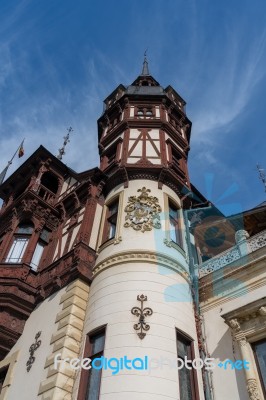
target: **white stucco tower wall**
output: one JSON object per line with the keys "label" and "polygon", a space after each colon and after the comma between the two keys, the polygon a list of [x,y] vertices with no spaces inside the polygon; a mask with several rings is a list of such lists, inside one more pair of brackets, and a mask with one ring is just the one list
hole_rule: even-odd
{"label": "white stucco tower wall", "polygon": [[[169,244],[168,198],[175,202],[179,207],[180,201],[176,194],[165,185],[159,190],[157,182],[149,180],[135,180],[130,182],[127,189],[122,184],[113,189],[106,198],[106,204],[113,198],[119,197],[119,203],[118,224],[119,240],[100,246],[98,259],[94,269],[95,275],[90,289],[88,306],[83,333],[88,334],[96,330],[100,327],[106,325],[106,335],[104,351],[104,356],[108,358],[114,357],[119,358],[125,356],[131,359],[148,356],[150,370],[124,370],[115,375],[109,370],[102,370],[100,393],[100,400],[162,400],[179,398],[179,388],[178,371],[176,367],[177,350],[176,337],[176,330],[183,332],[194,340],[195,356],[199,358],[193,306],[191,295],[186,250]],[[139,196],[138,190],[144,187],[150,190],[150,195],[157,197],[162,210],[160,214],[161,220],[161,228],[143,232],[124,226],[126,213],[124,211],[130,196]],[[141,305],[136,296],[144,294],[148,298],[143,307],[149,307],[154,311],[151,316],[145,318],[150,327],[144,339],[140,339],[133,327],[139,319],[131,313],[132,307]],[[201,389],[201,372],[197,371],[199,385]],[[200,388],[200,399],[204,398]],[[182,236],[186,231],[182,229]]]}

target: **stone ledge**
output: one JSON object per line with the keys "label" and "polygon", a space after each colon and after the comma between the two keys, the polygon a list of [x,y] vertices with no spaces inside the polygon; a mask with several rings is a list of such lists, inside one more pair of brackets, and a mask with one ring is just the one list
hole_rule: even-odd
{"label": "stone ledge", "polygon": [[75,287],[73,288],[62,295],[60,300],[60,304],[61,304],[73,296],[76,296],[80,298],[85,301],[89,300],[88,299],[88,292],[78,287]]}
{"label": "stone ledge", "polygon": [[59,322],[62,319],[71,314],[82,320],[84,320],[84,316],[85,314],[84,310],[81,309],[75,305],[70,305],[70,306],[63,310],[58,313],[56,317],[55,323]]}

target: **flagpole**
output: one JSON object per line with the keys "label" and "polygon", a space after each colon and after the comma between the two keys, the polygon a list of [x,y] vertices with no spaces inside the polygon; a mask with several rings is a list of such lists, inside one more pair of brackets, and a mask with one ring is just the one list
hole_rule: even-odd
{"label": "flagpole", "polygon": [[24,138],[20,145],[15,152],[10,161],[8,161],[7,165],[4,169],[0,175],[0,185],[2,184],[5,178],[6,174],[16,155],[21,147],[22,147],[25,140],[25,138]]}

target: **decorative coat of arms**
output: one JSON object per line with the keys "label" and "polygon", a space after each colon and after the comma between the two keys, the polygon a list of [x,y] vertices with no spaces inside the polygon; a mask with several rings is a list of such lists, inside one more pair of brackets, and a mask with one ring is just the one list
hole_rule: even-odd
{"label": "decorative coat of arms", "polygon": [[146,187],[137,190],[142,193],[138,196],[130,196],[128,202],[127,206],[125,207],[125,211],[127,214],[125,219],[126,221],[124,225],[126,227],[131,227],[136,230],[141,232],[150,231],[154,228],[161,228],[160,216],[159,214],[162,210],[158,202],[158,198],[149,195],[151,189],[146,189]]}

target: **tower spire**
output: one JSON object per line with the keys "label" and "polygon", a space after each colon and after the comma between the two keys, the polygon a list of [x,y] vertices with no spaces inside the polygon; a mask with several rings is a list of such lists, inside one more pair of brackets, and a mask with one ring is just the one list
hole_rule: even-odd
{"label": "tower spire", "polygon": [[150,75],[149,70],[147,58],[147,48],[144,53],[144,59],[142,71],[141,76],[146,76]]}

